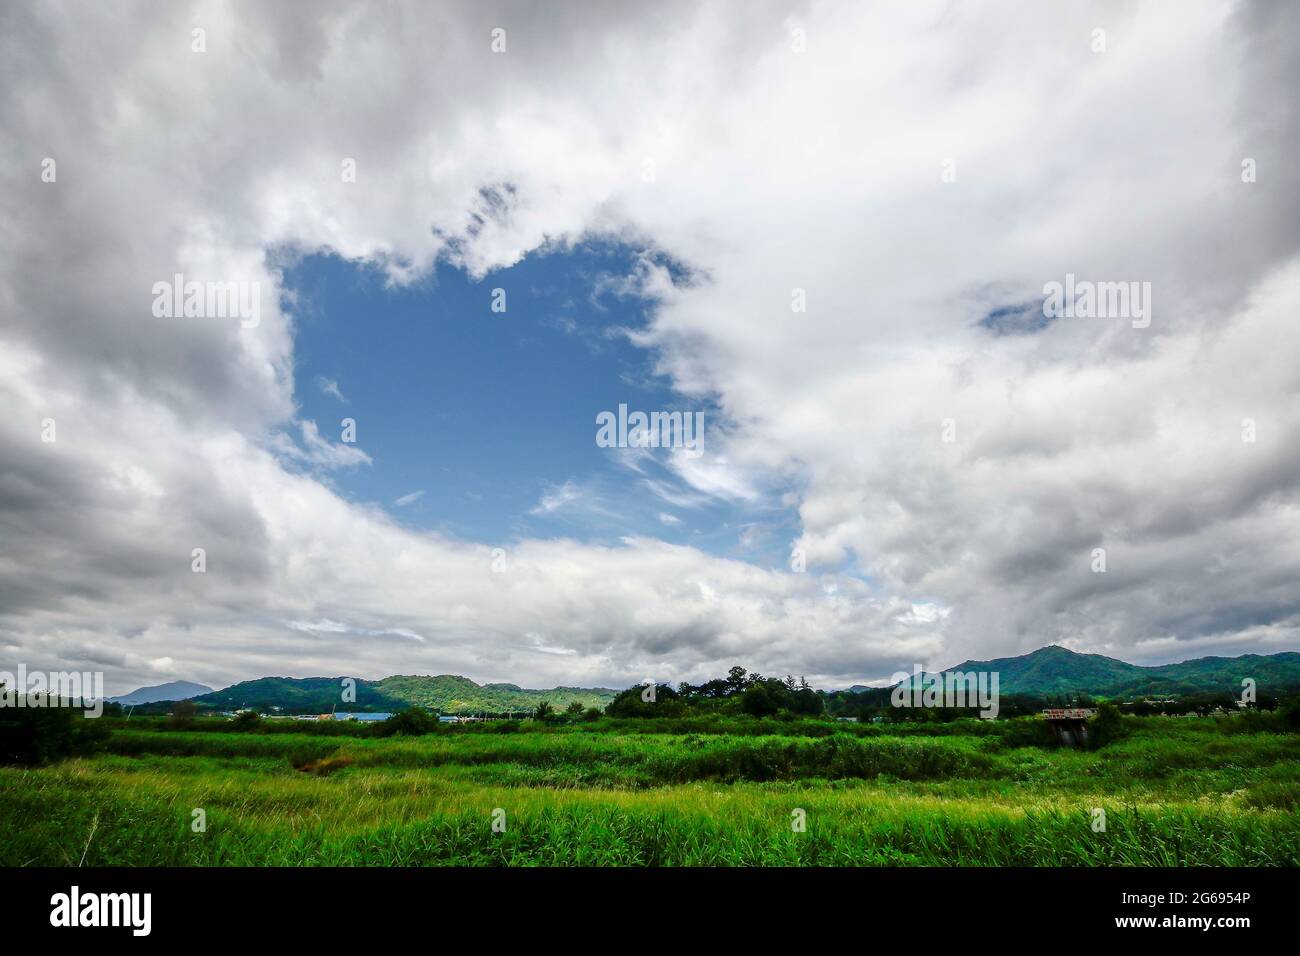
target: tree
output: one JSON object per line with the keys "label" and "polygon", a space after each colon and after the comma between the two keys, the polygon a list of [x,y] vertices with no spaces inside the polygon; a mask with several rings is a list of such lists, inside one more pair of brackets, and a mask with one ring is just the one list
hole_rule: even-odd
{"label": "tree", "polygon": [[792,709],[795,713],[807,716],[822,716],[825,712],[825,705],[821,696],[804,682],[802,686],[793,693]]}
{"label": "tree", "polygon": [[700,696],[714,699],[726,697],[730,692],[731,688],[726,679],[713,679],[701,685],[695,689]]}
{"label": "tree", "polygon": [[573,700],[566,709],[566,715],[573,717],[581,716],[584,710],[584,708],[580,700]]}
{"label": "tree", "polygon": [[741,709],[746,713],[756,717],[773,716],[780,710],[779,702],[774,696],[766,683],[753,683],[744,692],[741,698]]}
{"label": "tree", "polygon": [[431,733],[437,728],[438,723],[437,718],[420,707],[416,706],[396,713],[381,723],[378,733],[382,736],[398,735],[419,736]]}
{"label": "tree", "polygon": [[728,676],[725,680],[729,694],[734,694],[742,692],[745,688],[747,671],[744,667],[734,666],[729,669]]}
{"label": "tree", "polygon": [[538,703],[533,715],[536,720],[543,721],[550,719],[553,715],[553,709],[550,703],[546,701],[542,701]]}
{"label": "tree", "polygon": [[171,709],[170,723],[175,728],[185,728],[192,724],[197,711],[197,705],[191,700],[182,700],[174,703]]}
{"label": "tree", "polygon": [[1119,710],[1113,703],[1104,702],[1099,705],[1096,715],[1088,721],[1088,745],[1093,748],[1100,748],[1125,736],[1127,730],[1124,724],[1124,719]]}
{"label": "tree", "polygon": [[681,695],[668,684],[658,684],[654,686],[652,694],[650,686],[638,684],[619,693],[607,706],[605,713],[613,717],[654,717],[661,718],[685,716],[689,709]]}
{"label": "tree", "polygon": [[244,710],[237,714],[233,721],[233,729],[240,731],[248,731],[256,729],[261,724],[261,717],[255,710]]}

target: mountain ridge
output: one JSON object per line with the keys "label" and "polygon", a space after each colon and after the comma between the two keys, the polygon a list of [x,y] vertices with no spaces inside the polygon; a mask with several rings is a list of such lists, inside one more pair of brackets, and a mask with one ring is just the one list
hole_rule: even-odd
{"label": "mountain ridge", "polygon": [[237,683],[228,687],[192,698],[196,704],[221,709],[237,709],[248,707],[304,713],[325,712],[335,709],[391,711],[413,706],[454,714],[482,711],[495,713],[532,710],[544,700],[561,710],[576,701],[584,707],[603,707],[619,692],[613,689],[565,687],[534,689],[499,683],[479,684],[462,675],[394,675],[377,680],[355,679],[355,701],[343,702],[344,677],[310,678],[264,677]]}
{"label": "mountain ridge", "polygon": [[191,681],[178,680],[155,685],[143,686],[122,695],[107,698],[107,702],[120,704],[128,706],[159,702],[167,702],[188,699],[199,694],[212,692],[213,688],[203,684]]}
{"label": "mountain ridge", "polygon": [[[1300,687],[1300,652],[1281,652],[1270,655],[1248,654],[1235,657],[1212,656],[1163,665],[1137,665],[1103,655],[1079,653],[1059,645],[1048,645],[1027,654],[980,661],[968,660],[937,673],[998,671],[1001,695],[1051,696],[1082,694],[1106,697],[1158,696],[1210,692],[1240,693],[1244,678],[1253,678],[1260,689]],[[291,713],[329,712],[333,709],[391,711],[413,706],[455,715],[479,711],[494,713],[530,711],[544,700],[560,711],[576,701],[585,708],[604,708],[620,691],[597,687],[524,688],[509,682],[478,683],[461,675],[394,675],[377,680],[355,679],[355,700],[343,701],[344,677],[262,677],[187,698],[202,707],[225,710],[249,707]],[[889,688],[853,685],[849,692],[881,691]]]}
{"label": "mountain ridge", "polygon": [[1258,686],[1300,686],[1300,652],[1281,652],[1271,655],[1246,654],[1235,657],[1204,657],[1163,665],[1137,665],[1103,655],[1077,652],[1059,645],[1048,645],[1024,655],[980,661],[968,660],[937,673],[984,671],[999,673],[999,692],[1003,694],[1048,694],[1083,693],[1101,696],[1128,696],[1190,693],[1214,691],[1240,692],[1244,678],[1254,679]]}

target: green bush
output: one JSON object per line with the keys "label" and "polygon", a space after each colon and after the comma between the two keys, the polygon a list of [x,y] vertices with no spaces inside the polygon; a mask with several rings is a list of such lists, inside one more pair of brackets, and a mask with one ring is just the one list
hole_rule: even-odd
{"label": "green bush", "polygon": [[756,682],[746,689],[741,698],[741,708],[744,713],[757,717],[774,716],[780,709],[780,702],[766,684],[761,682]]}
{"label": "green bush", "polygon": [[[686,716],[689,710],[675,690],[667,684],[659,684],[655,686],[653,695],[647,694],[648,686],[637,685],[618,694],[605,710],[606,714],[615,717],[670,718]],[[653,699],[645,699],[649,696]]]}
{"label": "green bush", "polygon": [[250,731],[258,729],[263,721],[260,716],[256,711],[246,710],[241,712],[235,717],[231,723],[231,729],[238,731]]}
{"label": "green bush", "polygon": [[80,711],[67,707],[2,707],[0,711],[0,763],[34,765],[71,756],[85,755],[101,749],[109,734],[108,728],[97,719],[84,717]]}
{"label": "green bush", "polygon": [[1291,698],[1280,710],[1280,720],[1282,725],[1287,731],[1294,732],[1300,732],[1300,698]]}
{"label": "green bush", "polygon": [[1048,722],[1038,717],[1014,718],[1006,722],[1006,728],[1000,736],[1001,746],[1008,749],[1024,747],[1037,747],[1048,748],[1058,746],[1059,742],[1055,733]]}
{"label": "green bush", "polygon": [[404,735],[409,736],[421,736],[435,732],[438,728],[438,722],[437,717],[418,707],[413,707],[406,710],[398,712],[381,723],[378,733],[382,736]]}
{"label": "green bush", "polygon": [[1099,705],[1097,714],[1088,721],[1088,746],[1095,749],[1106,746],[1127,736],[1128,732],[1124,717],[1116,706],[1107,702]]}
{"label": "green bush", "polygon": [[182,700],[174,703],[171,710],[170,722],[174,729],[187,729],[193,725],[197,712],[197,706],[192,700]]}

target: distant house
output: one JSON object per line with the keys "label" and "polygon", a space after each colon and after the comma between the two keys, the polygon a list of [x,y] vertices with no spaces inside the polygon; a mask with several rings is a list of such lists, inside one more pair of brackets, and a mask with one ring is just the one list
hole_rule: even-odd
{"label": "distant house", "polygon": [[394,715],[390,713],[339,712],[337,712],[332,715],[322,715],[322,720],[331,717],[335,720],[354,720],[360,722],[374,722],[387,720]]}

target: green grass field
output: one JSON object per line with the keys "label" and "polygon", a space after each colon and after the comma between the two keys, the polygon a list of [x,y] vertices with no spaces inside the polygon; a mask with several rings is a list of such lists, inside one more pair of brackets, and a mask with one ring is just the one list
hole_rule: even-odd
{"label": "green grass field", "polygon": [[[422,737],[373,738],[288,732],[235,733],[216,728],[172,730],[159,725],[115,726],[104,753],[33,768],[0,767],[0,863],[7,865],[939,865],[1295,865],[1300,862],[1300,736],[1250,726],[1239,718],[1197,720],[1129,719],[1129,736],[1095,752],[1018,745],[1025,729],[1016,722],[888,729],[753,721],[702,727],[711,732],[641,733],[619,722],[511,733],[449,731]],[[1093,830],[1093,808],[1105,811],[1105,832]],[[207,816],[203,833],[192,828],[196,808]]]}

